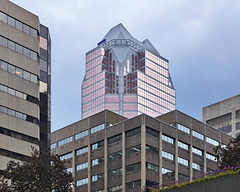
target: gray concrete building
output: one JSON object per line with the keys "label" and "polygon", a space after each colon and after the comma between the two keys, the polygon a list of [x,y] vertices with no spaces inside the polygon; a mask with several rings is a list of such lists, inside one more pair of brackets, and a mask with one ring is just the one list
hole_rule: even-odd
{"label": "gray concrete building", "polygon": [[38,16],[37,16],[7,0],[1,0],[0,7],[0,172],[6,168],[6,164],[11,160],[21,160],[31,155],[31,146],[43,152],[50,151],[50,130],[51,108],[50,109],[51,99],[50,83],[51,75],[51,48],[51,42],[48,28],[40,24]]}
{"label": "gray concrete building", "polygon": [[196,177],[208,171],[217,169],[218,163],[212,151],[213,147],[221,143],[225,144],[229,142],[230,136],[179,111],[175,110],[155,118],[149,116],[144,114],[129,119],[108,110],[96,114],[65,127],[52,133],[51,140],[51,153],[59,155],[61,160],[66,160],[66,166],[68,171],[72,173],[75,179],[75,186],[74,191],[103,192],[124,191],[131,191],[146,185],[150,186],[165,183],[174,182],[175,180],[182,181],[187,178]]}
{"label": "gray concrete building", "polygon": [[235,96],[227,99],[213,104],[208,106],[204,107],[202,111],[202,116],[203,122],[204,122],[226,133],[231,136],[235,137],[239,135],[240,133],[240,94]]}

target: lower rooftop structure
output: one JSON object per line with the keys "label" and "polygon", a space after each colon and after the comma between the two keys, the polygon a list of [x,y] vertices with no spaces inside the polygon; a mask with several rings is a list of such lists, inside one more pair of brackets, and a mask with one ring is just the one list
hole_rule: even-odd
{"label": "lower rooftop structure", "polygon": [[187,178],[196,177],[209,171],[218,169],[218,162],[212,150],[215,145],[222,144],[227,144],[232,137],[177,110],[168,113],[155,118],[143,114],[130,119],[106,110],[101,112],[65,127],[52,133],[51,139],[51,153],[59,155],[61,160],[66,159],[66,166],[68,171],[72,172],[75,179],[75,186],[74,191],[102,192],[125,191],[129,192],[140,188],[146,186],[160,185],[164,183],[174,182],[176,180],[181,181]]}

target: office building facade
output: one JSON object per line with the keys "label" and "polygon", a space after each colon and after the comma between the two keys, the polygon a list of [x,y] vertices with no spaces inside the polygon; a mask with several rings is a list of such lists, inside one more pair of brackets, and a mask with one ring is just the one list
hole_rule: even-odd
{"label": "office building facade", "polygon": [[128,118],[136,116],[143,113],[155,117],[175,109],[176,103],[175,92],[169,71],[169,65],[168,60],[161,56],[148,39],[141,42],[133,37],[121,23],[111,29],[106,35],[101,42],[98,43],[97,47],[86,53],[86,70],[82,86],[82,118],[85,118],[101,111],[107,109],[124,116]]}
{"label": "office building facade", "polygon": [[214,104],[204,107],[202,111],[203,122],[204,122],[226,133],[231,136],[236,137],[240,134],[240,94],[236,96],[232,97]]}
{"label": "office building facade", "polygon": [[11,160],[20,161],[27,157],[31,156],[32,146],[42,152],[50,152],[50,127],[51,107],[50,109],[51,99],[50,85],[51,81],[51,61],[50,52],[51,42],[49,32],[45,26],[41,25],[37,16],[7,0],[1,0],[0,9],[0,160],[0,171],[4,170],[7,163]]}
{"label": "office building facade", "polygon": [[66,160],[66,166],[68,171],[72,173],[75,179],[75,186],[74,191],[102,192],[127,191],[127,192],[138,189],[146,185],[151,186],[166,183],[174,183],[176,179],[180,182],[188,178],[196,177],[208,171],[217,169],[218,164],[212,149],[220,143],[225,144],[229,142],[230,136],[211,127],[179,111],[175,110],[155,118],[149,116],[144,114],[129,119],[105,109],[104,111],[79,121],[63,128],[52,133],[51,148],[51,153],[59,155],[61,160]]}

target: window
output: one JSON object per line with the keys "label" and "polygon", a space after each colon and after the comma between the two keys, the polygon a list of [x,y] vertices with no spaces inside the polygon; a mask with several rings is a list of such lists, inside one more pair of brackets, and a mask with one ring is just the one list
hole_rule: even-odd
{"label": "window", "polygon": [[162,157],[164,157],[165,158],[173,161],[174,159],[174,155],[171,154],[167,152],[163,151],[162,152]]}
{"label": "window", "polygon": [[91,129],[91,134],[99,131],[104,129],[104,125],[106,124],[102,124],[97,126],[96,126],[92,128]]}
{"label": "window", "polygon": [[79,180],[76,182],[76,185],[77,187],[83,185],[88,184],[88,178],[83,179]]}
{"label": "window", "polygon": [[147,127],[146,129],[146,133],[158,138],[159,138],[159,132],[151,128]]}
{"label": "window", "polygon": [[92,182],[96,182],[100,180],[100,179],[104,179],[104,175],[102,172],[101,174],[93,175],[92,178]]}
{"label": "window", "polygon": [[88,147],[83,147],[85,148],[78,149],[76,152],[76,154],[77,156],[83,154],[83,153],[87,153],[88,151]]}
{"label": "window", "polygon": [[92,166],[96,166],[97,165],[105,163],[104,162],[104,158],[102,157],[100,158],[99,158],[92,160]]}
{"label": "window", "polygon": [[78,171],[88,168],[88,162],[86,162],[81,164],[80,164],[76,166],[76,171]]}
{"label": "window", "polygon": [[67,167],[66,172],[71,173],[72,173],[73,169],[72,171],[72,167],[69,168],[68,169]]}
{"label": "window", "polygon": [[81,132],[75,135],[75,140],[79,139],[88,135],[88,130]]}
{"label": "window", "polygon": [[117,185],[119,186],[116,186],[108,188],[108,192],[112,192],[119,191],[122,189],[122,185]]}
{"label": "window", "polygon": [[192,134],[193,136],[202,140],[204,140],[204,135],[197,132],[193,130],[192,129]]}
{"label": "window", "polygon": [[119,151],[108,155],[108,160],[111,161],[109,160],[121,159],[122,157],[122,153],[123,152]]}
{"label": "window", "polygon": [[126,151],[126,155],[129,155],[136,152],[140,152],[141,150],[141,145],[137,145],[130,148],[127,148]]}
{"label": "window", "polygon": [[134,135],[136,135],[140,133],[141,133],[141,128],[139,127],[137,128],[136,128],[126,132],[126,138],[130,137]]}
{"label": "window", "polygon": [[116,177],[121,175],[122,173],[122,168],[118,168],[118,169],[108,171],[108,177],[111,178],[112,176]]}
{"label": "window", "polygon": [[206,142],[207,142],[215,146],[218,146],[219,144],[219,142],[215,140],[208,137],[206,137]]}
{"label": "window", "polygon": [[178,163],[182,164],[186,166],[190,165],[189,164],[188,160],[184,159],[180,157],[178,157]]}
{"label": "window", "polygon": [[190,134],[190,129],[180,124],[177,124],[177,128],[182,131],[186,133]]}
{"label": "window", "polygon": [[126,183],[126,189],[128,189],[141,186],[141,180],[136,180],[138,181],[134,181]]}
{"label": "window", "polygon": [[72,136],[67,138],[66,138],[62,140],[58,141],[58,146],[60,146],[64,145],[73,141],[73,137]]}
{"label": "window", "polygon": [[178,176],[178,180],[181,181],[188,180],[189,177],[185,175],[179,173]]}
{"label": "window", "polygon": [[52,143],[54,144],[51,144],[51,150],[56,148],[56,143]]}
{"label": "window", "polygon": [[60,160],[64,160],[72,158],[72,152],[61,156],[60,155]]}
{"label": "window", "polygon": [[156,165],[146,162],[146,168],[154,171],[157,172],[159,171],[159,167]]}
{"label": "window", "polygon": [[203,167],[202,166],[197,164],[193,162],[192,164],[192,168],[197,170],[202,171]]}
{"label": "window", "polygon": [[190,147],[186,144],[180,141],[178,141],[178,147],[183,148],[183,149],[188,150],[189,148]]}
{"label": "window", "polygon": [[171,170],[164,168],[162,168],[162,175],[165,175],[169,177],[175,177],[175,172]]}
{"label": "window", "polygon": [[117,134],[119,135],[116,135],[112,137],[108,138],[108,144],[110,144],[118,141],[122,139],[122,134]]}
{"label": "window", "polygon": [[206,158],[213,161],[217,162],[217,157],[208,153],[206,153]]}
{"label": "window", "polygon": [[157,155],[159,155],[159,149],[149,145],[146,145],[146,151],[148,151]]}
{"label": "window", "polygon": [[126,172],[128,172],[140,169],[141,167],[141,162],[140,162],[126,166]]}
{"label": "window", "polygon": [[198,155],[202,156],[203,154],[202,150],[200,150],[194,147],[192,147],[192,152]]}
{"label": "window", "polygon": [[104,141],[102,141],[104,140],[100,141],[91,145],[91,150],[94,150],[104,146]]}
{"label": "window", "polygon": [[174,144],[174,139],[169,137],[170,136],[167,136],[163,134],[162,135],[162,140],[172,144]]}

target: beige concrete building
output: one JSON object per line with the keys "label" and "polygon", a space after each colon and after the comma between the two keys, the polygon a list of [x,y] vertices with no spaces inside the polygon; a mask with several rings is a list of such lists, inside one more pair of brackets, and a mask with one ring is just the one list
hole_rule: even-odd
{"label": "beige concrete building", "polygon": [[[7,0],[1,0],[0,7],[0,172],[6,168],[6,165],[9,160],[21,160],[30,155],[33,147],[42,151],[40,152],[46,152],[49,145],[48,133],[50,133],[50,90],[50,51],[49,47],[51,42],[48,30],[45,26],[41,25],[37,16]],[[43,116],[49,113],[49,115]]]}
{"label": "beige concrete building", "polygon": [[225,144],[229,142],[230,136],[181,112],[176,110],[155,118],[143,114],[130,119],[124,117],[107,110],[106,110],[79,121],[63,128],[52,133],[51,148],[51,153],[59,155],[61,160],[66,160],[66,166],[68,171],[72,172],[75,179],[76,185],[74,191],[102,192],[131,191],[146,185],[150,186],[155,185],[172,182],[176,180],[182,181],[188,178],[196,177],[208,171],[217,169],[218,164],[213,152],[212,148],[220,143]]}
{"label": "beige concrete building", "polygon": [[204,122],[226,133],[231,136],[235,137],[239,135],[240,133],[240,95],[238,95],[208,106],[204,107],[202,111],[203,121]]}

